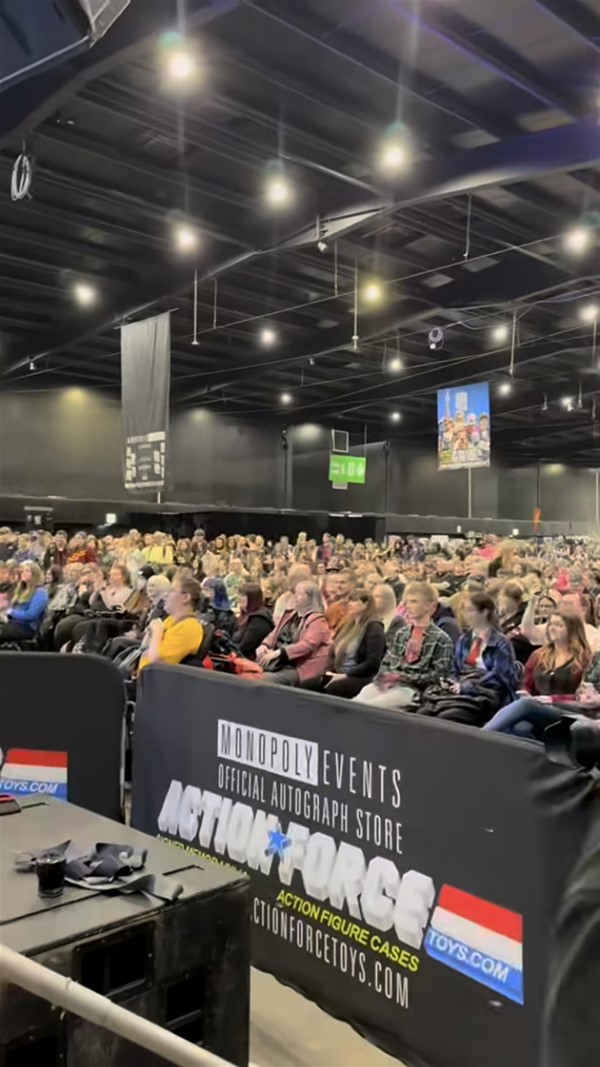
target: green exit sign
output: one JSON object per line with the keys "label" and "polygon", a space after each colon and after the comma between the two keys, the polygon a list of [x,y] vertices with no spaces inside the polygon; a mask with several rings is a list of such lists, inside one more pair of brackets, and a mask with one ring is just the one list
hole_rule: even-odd
{"label": "green exit sign", "polygon": [[330,454],[329,479],[334,484],[345,483],[364,484],[366,476],[366,458],[344,454]]}

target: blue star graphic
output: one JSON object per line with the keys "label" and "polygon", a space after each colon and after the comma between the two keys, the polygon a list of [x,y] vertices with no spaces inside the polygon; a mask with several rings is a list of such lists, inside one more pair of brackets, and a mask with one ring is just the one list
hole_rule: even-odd
{"label": "blue star graphic", "polygon": [[268,856],[278,855],[280,859],[284,859],[284,852],[291,844],[291,839],[279,830],[268,830],[269,843],[264,853]]}

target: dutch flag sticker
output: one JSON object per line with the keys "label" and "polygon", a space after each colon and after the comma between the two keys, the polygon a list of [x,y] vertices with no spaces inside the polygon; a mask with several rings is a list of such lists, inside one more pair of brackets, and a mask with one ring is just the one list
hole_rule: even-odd
{"label": "dutch flag sticker", "polygon": [[67,800],[67,753],[47,751],[10,748],[7,752],[5,761],[0,769],[0,793],[16,796],[35,795],[49,796],[63,800]]}
{"label": "dutch flag sticker", "polygon": [[521,915],[445,884],[441,890],[425,940],[425,947],[428,955],[519,1004],[524,1004],[523,981],[523,923]]}

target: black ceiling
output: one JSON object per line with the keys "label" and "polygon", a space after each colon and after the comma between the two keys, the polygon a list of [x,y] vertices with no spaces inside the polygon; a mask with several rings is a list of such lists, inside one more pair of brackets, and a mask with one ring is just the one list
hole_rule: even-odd
{"label": "black ceiling", "polygon": [[[593,354],[593,327],[578,316],[582,305],[600,296],[600,0],[211,0],[135,0],[95,48],[9,88],[0,97],[0,353],[4,388],[40,390],[67,384],[119,391],[120,374],[118,321],[143,309],[172,309],[172,400],[179,405],[201,405],[242,417],[282,418],[281,392],[292,394],[285,419],[325,423],[412,438],[436,432],[435,391],[446,384],[489,379],[492,384],[494,445],[514,462],[561,458],[589,466],[600,466],[600,348]],[[198,57],[201,80],[185,98],[165,89],[156,34],[173,29],[183,8]],[[412,160],[402,175],[384,184],[375,164],[380,137],[398,119],[410,138]],[[262,195],[266,166],[279,158],[295,190],[293,205],[274,218]],[[31,198],[12,203],[9,178],[24,137],[35,164]],[[360,284],[374,276],[386,282],[384,302],[374,311],[358,301],[358,343],[353,343],[355,269]],[[186,218],[199,227],[201,250],[186,259],[172,249],[173,220]],[[512,345],[492,342],[490,328],[516,314],[513,391],[505,395]],[[583,220],[591,229],[590,248],[579,258],[565,251],[563,233]],[[70,287],[81,279],[97,285],[101,299],[93,309],[75,308]],[[262,349],[257,332],[268,320],[280,333],[276,347]],[[193,269],[198,268],[198,346],[193,346]],[[436,324],[445,330],[444,348],[430,351],[427,333]],[[8,41],[12,30],[0,7],[0,38]]]}

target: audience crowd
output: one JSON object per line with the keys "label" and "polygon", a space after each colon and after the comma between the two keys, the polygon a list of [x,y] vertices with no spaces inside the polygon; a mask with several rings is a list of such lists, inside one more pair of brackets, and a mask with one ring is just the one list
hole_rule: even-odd
{"label": "audience crowd", "polygon": [[259,535],[206,538],[203,531],[177,541],[162,531],[143,535],[134,529],[121,536],[34,532],[16,534],[6,527],[0,529],[0,647],[34,647],[62,653],[91,652],[112,658],[133,682],[150,662],[189,663],[209,668],[225,656],[237,671],[275,685],[300,687],[394,710],[444,718],[472,726],[536,738],[565,712],[600,718],[600,541],[501,541],[492,536],[476,541],[400,537],[383,544],[324,534],[319,544],[300,532],[294,543],[284,536],[274,543]]}

